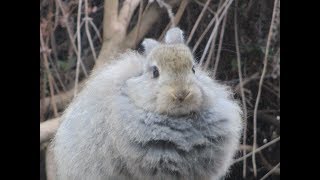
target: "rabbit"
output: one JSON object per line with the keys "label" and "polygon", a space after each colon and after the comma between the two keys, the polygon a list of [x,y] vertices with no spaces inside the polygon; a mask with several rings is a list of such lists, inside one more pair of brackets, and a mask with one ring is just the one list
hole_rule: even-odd
{"label": "rabbit", "polygon": [[112,180],[116,179],[151,180],[199,180],[217,180],[226,176],[231,165],[239,144],[242,127],[242,114],[240,105],[232,96],[231,90],[227,87],[218,83],[198,66],[189,48],[185,43],[183,32],[180,28],[175,27],[168,30],[163,43],[147,37],[142,43],[144,50],[143,54],[131,50],[119,56],[114,63],[108,65],[98,70],[91,75],[82,90],[74,99],[63,114],[61,124],[52,142],[54,157],[57,167],[57,180]]}

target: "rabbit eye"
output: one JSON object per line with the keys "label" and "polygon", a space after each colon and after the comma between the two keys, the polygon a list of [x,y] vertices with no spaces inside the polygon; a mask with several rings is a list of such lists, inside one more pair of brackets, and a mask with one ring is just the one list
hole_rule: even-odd
{"label": "rabbit eye", "polygon": [[159,72],[157,67],[156,66],[152,66],[153,78],[157,78],[159,76]]}
{"label": "rabbit eye", "polygon": [[193,65],[192,68],[192,72],[195,73],[195,70]]}

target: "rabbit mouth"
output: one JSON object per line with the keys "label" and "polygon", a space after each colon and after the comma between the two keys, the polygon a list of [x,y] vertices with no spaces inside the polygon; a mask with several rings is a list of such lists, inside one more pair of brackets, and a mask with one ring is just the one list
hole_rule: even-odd
{"label": "rabbit mouth", "polygon": [[192,112],[196,112],[200,111],[203,100],[201,93],[197,92],[194,87],[194,89],[189,91],[183,91],[180,93],[173,93],[169,92],[160,93],[157,97],[157,103],[156,101],[157,110],[159,113],[164,114],[176,116],[180,116],[186,115]]}

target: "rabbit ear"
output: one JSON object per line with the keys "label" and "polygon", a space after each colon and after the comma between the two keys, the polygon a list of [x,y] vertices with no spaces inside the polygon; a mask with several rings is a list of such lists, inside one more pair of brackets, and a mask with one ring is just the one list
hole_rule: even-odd
{"label": "rabbit ear", "polygon": [[153,39],[149,38],[145,38],[143,42],[142,43],[143,46],[145,51],[144,50],[144,54],[147,54],[145,55],[149,54],[149,53],[152,49],[160,44],[159,42]]}
{"label": "rabbit ear", "polygon": [[178,27],[174,27],[174,28],[169,29],[166,34],[165,37],[165,42],[169,44],[180,43],[184,43],[183,31],[179,28]]}

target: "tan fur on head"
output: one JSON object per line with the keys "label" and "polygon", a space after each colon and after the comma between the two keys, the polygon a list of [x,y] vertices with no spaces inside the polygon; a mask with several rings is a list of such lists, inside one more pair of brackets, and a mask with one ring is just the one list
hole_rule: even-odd
{"label": "tan fur on head", "polygon": [[149,59],[158,65],[159,69],[162,69],[169,72],[176,73],[191,71],[193,64],[193,60],[191,52],[187,46],[183,44],[168,45],[166,44],[164,45],[160,45],[156,48],[152,50],[148,56],[148,60]]}
{"label": "tan fur on head", "polygon": [[[147,39],[142,43],[145,47],[145,52],[147,63],[146,62],[145,74],[140,77],[128,81],[129,93],[137,105],[148,110],[160,113],[172,115],[185,115],[199,110],[203,100],[202,93],[194,72],[194,60],[190,48],[184,44],[182,33],[180,29],[175,28],[167,32],[164,44],[151,39]],[[154,78],[152,73],[155,67],[159,73],[159,77]],[[136,95],[141,93],[141,96]],[[149,92],[145,93],[147,89]]]}
{"label": "tan fur on head", "polygon": [[153,81],[158,81],[157,85],[158,91],[156,101],[155,110],[161,113],[169,114],[174,115],[180,115],[187,114],[199,110],[202,100],[202,96],[201,92],[199,88],[196,84],[195,76],[192,70],[194,63],[192,54],[189,48],[185,45],[180,43],[181,44],[163,44],[159,45],[153,49],[147,57],[150,65],[158,68],[160,74],[158,78]]}

